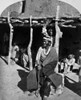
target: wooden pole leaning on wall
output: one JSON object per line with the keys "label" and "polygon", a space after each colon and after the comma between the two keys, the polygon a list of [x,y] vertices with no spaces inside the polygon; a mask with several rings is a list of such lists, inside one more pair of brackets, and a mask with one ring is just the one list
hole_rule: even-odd
{"label": "wooden pole leaning on wall", "polygon": [[9,48],[8,61],[8,65],[10,65],[11,56],[12,46],[13,33],[13,27],[10,21],[10,13],[8,11],[8,23],[10,28],[10,32],[9,43]]}
{"label": "wooden pole leaning on wall", "polygon": [[58,61],[59,59],[59,40],[62,36],[62,33],[58,25],[59,15],[60,10],[60,6],[58,5],[57,5],[56,18],[55,27],[56,31],[55,42],[55,46],[58,57]]}
{"label": "wooden pole leaning on wall", "polygon": [[[55,40],[55,45],[56,51],[59,57],[59,36],[57,26],[58,28],[58,21],[56,21],[55,24],[56,33]],[[59,12],[60,8],[58,4],[56,14],[56,20],[60,19],[59,18]]]}
{"label": "wooden pole leaning on wall", "polygon": [[32,57],[32,53],[31,49],[33,38],[33,34],[32,21],[32,16],[30,16],[30,41],[28,47],[28,52],[29,64],[30,71],[33,70],[33,64]]}

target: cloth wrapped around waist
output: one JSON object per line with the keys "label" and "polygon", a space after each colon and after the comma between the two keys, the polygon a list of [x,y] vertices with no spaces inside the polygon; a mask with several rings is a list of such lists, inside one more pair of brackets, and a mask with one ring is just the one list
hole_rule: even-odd
{"label": "cloth wrapped around waist", "polygon": [[52,62],[51,62],[48,64],[44,66],[43,67],[43,73],[47,76],[48,76],[54,73],[54,69],[56,68],[57,62],[58,61],[54,61]]}
{"label": "cloth wrapped around waist", "polygon": [[62,84],[62,76],[54,72],[55,67],[56,69],[57,61],[52,61],[54,62],[51,62],[43,67],[43,71],[44,75],[48,77],[56,87],[57,87]]}

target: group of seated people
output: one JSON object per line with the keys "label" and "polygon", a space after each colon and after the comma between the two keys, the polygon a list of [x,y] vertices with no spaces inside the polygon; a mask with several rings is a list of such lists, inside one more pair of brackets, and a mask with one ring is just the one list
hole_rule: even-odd
{"label": "group of seated people", "polygon": [[76,73],[79,77],[79,82],[81,82],[81,57],[80,55],[77,61],[76,62],[75,56],[73,54],[69,54],[67,58],[65,58],[58,62],[58,72],[61,73],[67,74],[67,73],[71,72],[72,74],[72,72]]}
{"label": "group of seated people", "polygon": [[22,48],[21,47],[20,49],[18,45],[14,45],[12,49],[12,54],[11,58],[17,63],[23,67],[26,68],[28,68],[28,56],[26,52],[27,52],[26,49]]}
{"label": "group of seated people", "polygon": [[69,54],[67,58],[65,58],[58,62],[59,68],[59,72],[63,71],[65,73],[72,72],[73,68],[75,64],[75,60],[76,62],[74,55],[73,54]]}

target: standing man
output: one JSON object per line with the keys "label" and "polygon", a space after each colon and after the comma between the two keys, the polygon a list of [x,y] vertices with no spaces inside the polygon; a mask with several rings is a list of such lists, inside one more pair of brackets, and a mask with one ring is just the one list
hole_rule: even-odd
{"label": "standing man", "polygon": [[37,55],[36,60],[39,66],[43,66],[41,67],[42,69],[42,73],[44,76],[44,80],[42,85],[40,89],[40,93],[42,93],[41,96],[42,96],[42,100],[47,100],[48,96],[49,97],[51,89],[51,87],[50,89],[51,85],[55,88],[57,89],[62,83],[62,79],[61,75],[59,75],[54,71],[56,67],[58,60],[58,55],[56,49],[55,43],[54,42],[56,41],[53,41],[53,38],[51,42],[50,39],[46,38],[44,38],[46,41],[44,45],[44,48],[39,48]]}

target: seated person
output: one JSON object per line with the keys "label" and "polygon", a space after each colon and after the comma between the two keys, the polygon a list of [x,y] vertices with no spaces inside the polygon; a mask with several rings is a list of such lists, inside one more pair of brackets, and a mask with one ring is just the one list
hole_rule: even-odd
{"label": "seated person", "polygon": [[68,59],[66,57],[64,60],[64,73],[66,74],[68,71],[68,64],[67,63]]}
{"label": "seated person", "polygon": [[80,65],[79,70],[79,82],[81,82],[81,57],[80,55],[77,63]]}
{"label": "seated person", "polygon": [[75,59],[73,54],[71,54],[68,56],[68,60],[66,61],[68,66],[68,71],[72,71],[73,69],[73,67],[75,63]]}
{"label": "seated person", "polygon": [[12,48],[12,53],[11,57],[16,63],[18,60],[18,55],[19,49],[18,45],[14,45]]}
{"label": "seated person", "polygon": [[25,53],[23,53],[22,57],[23,55],[23,59],[24,67],[27,68],[28,59],[28,55]]}
{"label": "seated person", "polygon": [[20,59],[19,59],[22,67],[23,66],[25,68],[29,69],[28,62],[29,61],[28,56],[26,52],[26,49],[22,48],[20,50]]}

